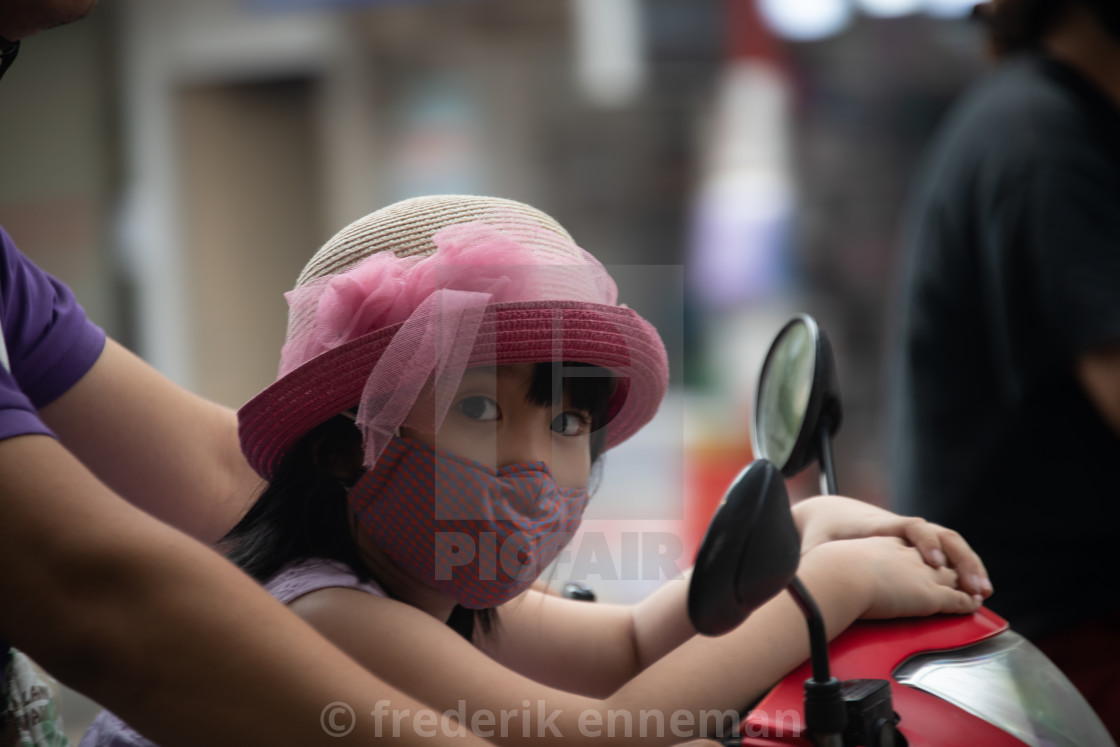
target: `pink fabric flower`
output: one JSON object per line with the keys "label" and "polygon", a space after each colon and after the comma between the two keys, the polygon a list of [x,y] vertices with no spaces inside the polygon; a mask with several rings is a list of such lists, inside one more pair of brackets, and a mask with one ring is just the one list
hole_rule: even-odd
{"label": "pink fabric flower", "polygon": [[[479,221],[446,227],[432,237],[439,251],[424,257],[398,257],[391,251],[379,251],[347,271],[293,290],[285,295],[290,307],[289,338],[282,351],[280,376],[287,373],[320,354],[380,328],[404,322],[437,290],[465,291],[490,297],[487,304],[542,299],[542,285],[549,285],[554,296],[607,304],[616,303],[617,291],[602,266],[588,254],[574,245],[571,257],[542,255],[531,249],[532,236],[511,236]],[[310,324],[302,322],[309,314],[314,319]]]}
{"label": "pink fabric flower", "polygon": [[398,258],[391,252],[382,252],[368,258],[348,272],[329,279],[318,298],[315,327],[318,346],[322,351],[345,343],[373,330],[403,321],[411,310],[405,308],[409,294],[409,272],[422,259],[416,257]]}

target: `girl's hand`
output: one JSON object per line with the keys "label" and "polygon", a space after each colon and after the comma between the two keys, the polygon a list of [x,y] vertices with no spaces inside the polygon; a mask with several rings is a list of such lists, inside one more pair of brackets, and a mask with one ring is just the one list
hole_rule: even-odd
{"label": "girl's hand", "polygon": [[979,608],[982,599],[961,589],[957,572],[947,567],[935,568],[928,564],[915,549],[899,537],[872,537],[838,541],[818,548],[805,558],[832,568],[837,582],[851,585],[863,598],[863,610],[859,617],[866,619],[880,619],[931,615],[937,613],[969,614]]}
{"label": "girl's hand", "polygon": [[962,589],[983,599],[992,595],[993,587],[981,560],[959,533],[917,517],[901,516],[862,501],[836,496],[820,496],[802,501],[794,506],[793,511],[795,522],[801,535],[803,553],[829,541],[870,537],[897,537],[903,539],[916,548],[928,565],[936,569],[948,567],[954,569],[960,580]]}

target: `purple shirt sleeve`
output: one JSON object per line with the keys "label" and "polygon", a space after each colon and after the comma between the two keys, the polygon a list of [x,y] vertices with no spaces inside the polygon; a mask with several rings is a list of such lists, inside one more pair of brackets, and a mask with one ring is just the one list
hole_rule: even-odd
{"label": "purple shirt sleeve", "polygon": [[92,366],[104,347],[105,333],[86,318],[85,312],[65,285],[36,266],[17,249],[9,236],[0,227],[0,325],[4,350],[0,354],[0,385],[0,439],[27,434],[53,434],[38,417],[38,410],[56,399],[72,387]]}

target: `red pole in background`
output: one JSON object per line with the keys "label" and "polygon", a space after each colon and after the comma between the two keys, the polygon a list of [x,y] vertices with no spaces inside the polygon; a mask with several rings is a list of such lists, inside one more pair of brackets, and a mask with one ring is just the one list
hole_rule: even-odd
{"label": "red pole in background", "polygon": [[784,68],[784,56],[779,42],[766,26],[758,11],[756,0],[724,0],[725,58],[729,60],[755,59],[768,61],[780,68]]}
{"label": "red pole in background", "polygon": [[[787,205],[791,178],[783,155],[788,151],[786,99],[780,91],[789,88],[790,76],[782,42],[774,36],[759,13],[755,0],[723,0],[724,60],[702,153],[701,179],[697,189],[695,217],[697,229],[691,251],[694,275],[709,279],[707,299],[712,304],[710,318],[718,326],[721,346],[735,346],[744,350],[743,363],[755,375],[753,354],[761,337],[769,333],[773,314],[766,313],[768,295],[781,296],[780,256],[785,248],[774,243],[774,232],[765,229],[782,222],[792,208],[775,208],[773,215],[760,213],[762,204]],[[744,385],[748,377],[738,376],[739,382],[724,380],[716,383],[717,395],[732,413],[731,423],[712,424],[711,430],[690,443],[686,463],[683,548],[693,558],[714,511],[733,479],[753,458],[747,425],[751,416],[750,396]],[[759,192],[759,184],[774,184],[775,192]],[[713,284],[730,277],[730,281],[718,286]]]}

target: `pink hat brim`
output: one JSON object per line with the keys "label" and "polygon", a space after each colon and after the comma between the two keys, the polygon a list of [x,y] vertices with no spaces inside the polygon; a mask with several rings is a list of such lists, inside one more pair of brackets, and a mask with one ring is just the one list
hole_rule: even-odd
{"label": "pink hat brim", "polygon": [[[629,308],[578,302],[538,301],[498,304],[488,307],[468,365],[477,366],[558,361],[579,362],[607,368],[620,378],[609,405],[606,444],[609,449],[625,441],[654,417],[666,392],[669,377],[666,350],[654,327]],[[357,405],[369,373],[401,325],[397,324],[367,334],[315,357],[284,376],[252,398],[238,412],[241,447],[251,466],[264,478],[269,480],[283,457],[306,432],[335,415]]]}

